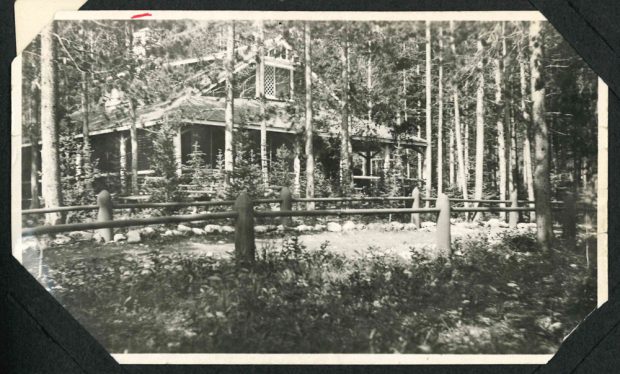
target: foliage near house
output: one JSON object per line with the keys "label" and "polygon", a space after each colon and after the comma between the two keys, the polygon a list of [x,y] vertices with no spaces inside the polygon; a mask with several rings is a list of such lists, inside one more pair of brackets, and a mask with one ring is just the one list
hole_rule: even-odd
{"label": "foliage near house", "polygon": [[280,248],[266,247],[258,251],[259,257],[253,270],[239,270],[232,259],[166,251],[167,247],[178,247],[178,239],[156,244],[161,249],[137,255],[128,251],[95,259],[67,260],[50,266],[47,284],[61,303],[111,352],[292,353],[465,353],[473,354],[553,353],[572,327],[595,306],[595,269],[586,267],[582,252],[586,239],[580,240],[574,252],[558,246],[554,249],[556,261],[550,263],[544,253],[537,251],[534,237],[511,235],[492,243],[481,237],[456,242],[452,258],[430,258],[413,250],[408,261],[371,248],[363,248],[364,255],[351,258],[335,253],[327,242],[318,250],[309,251],[295,236],[287,239]]}

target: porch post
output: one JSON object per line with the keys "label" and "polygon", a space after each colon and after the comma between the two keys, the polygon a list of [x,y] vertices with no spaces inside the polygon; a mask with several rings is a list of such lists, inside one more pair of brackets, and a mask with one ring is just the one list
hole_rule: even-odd
{"label": "porch post", "polygon": [[294,69],[291,69],[289,70],[290,74],[290,92],[289,99],[291,99],[292,100],[294,96]]}
{"label": "porch post", "polygon": [[138,160],[139,156],[138,152],[138,148],[137,129],[134,121],[134,125],[130,128],[131,146],[131,190],[133,194],[139,194],[138,177]]}
{"label": "porch post", "polygon": [[367,175],[366,169],[367,165],[367,161],[366,157],[362,157],[362,175],[365,176]]}
{"label": "porch post", "polygon": [[293,196],[300,196],[300,176],[301,172],[300,157],[300,145],[297,138],[294,141],[294,175]]}
{"label": "porch post", "polygon": [[119,142],[120,142],[119,146],[120,162],[120,178],[121,190],[123,193],[126,192],[126,155],[127,151],[126,144],[126,138],[125,134],[121,132]]}
{"label": "porch post", "polygon": [[174,139],[174,149],[177,175],[180,176],[182,175],[182,136],[181,129],[182,131],[182,126],[178,125],[180,126],[176,129],[176,131]]}
{"label": "porch post", "polygon": [[405,149],[407,162],[406,165],[406,174],[408,179],[412,178],[411,177],[411,163],[410,150],[407,148]]}
{"label": "porch post", "polygon": [[387,143],[384,147],[384,173],[387,174],[389,170],[390,166],[390,145],[388,144]]}

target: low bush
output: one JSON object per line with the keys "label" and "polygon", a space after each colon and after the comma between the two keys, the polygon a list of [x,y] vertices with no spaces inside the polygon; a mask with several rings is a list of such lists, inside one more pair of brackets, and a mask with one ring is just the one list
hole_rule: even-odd
{"label": "low bush", "polygon": [[205,255],[179,254],[154,251],[142,255],[127,253],[100,259],[74,261],[50,270],[51,288],[55,296],[112,352],[341,353],[521,353],[549,353],[555,351],[565,335],[595,307],[595,269],[587,269],[581,255],[557,248],[552,255],[531,251],[515,251],[515,237],[491,245],[484,237],[457,241],[451,258],[431,258],[412,248],[410,260],[369,248],[352,259],[336,253],[326,241],[319,250],[308,251],[296,237],[289,237],[281,247],[259,248],[256,266],[250,270],[238,268],[232,258],[215,258]]}

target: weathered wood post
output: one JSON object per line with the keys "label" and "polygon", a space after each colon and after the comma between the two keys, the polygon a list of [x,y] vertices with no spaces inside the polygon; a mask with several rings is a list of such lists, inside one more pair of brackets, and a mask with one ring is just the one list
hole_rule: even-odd
{"label": "weathered wood post", "polygon": [[576,236],[576,220],[577,216],[576,201],[574,194],[570,191],[567,191],[564,195],[564,209],[561,215],[563,217],[562,222],[562,229],[563,237],[567,240],[567,244],[574,247]]}
{"label": "weathered wood post", "polygon": [[[280,211],[292,211],[292,193],[288,187],[283,187],[280,194],[281,200],[280,207]],[[281,224],[285,227],[291,226],[292,222],[292,217],[281,217],[280,220]]]}
{"label": "weathered wood post", "polygon": [[[102,190],[97,197],[98,212],[97,221],[100,222],[108,222],[113,220],[113,210],[112,201],[110,193],[106,190]],[[113,240],[113,228],[105,228],[103,229],[98,229],[97,232],[103,239],[105,242],[109,242]]]}
{"label": "weathered wood post", "polygon": [[243,265],[252,265],[255,261],[255,244],[253,203],[246,191],[242,191],[236,199],[234,207],[238,214],[235,227],[235,258],[238,264]]}
{"label": "weathered wood post", "polygon": [[[416,186],[412,192],[413,201],[412,205],[412,209],[419,209],[420,207],[420,192],[418,188]],[[420,214],[418,213],[412,213],[411,216],[411,223],[415,225],[418,230],[420,227]]]}
{"label": "weathered wood post", "polygon": [[[509,214],[509,227],[512,228],[516,228],[519,220],[519,212],[515,210],[516,211],[510,211]],[[511,191],[510,200],[510,207],[515,208],[517,207],[518,203],[518,195],[516,190]]]}
{"label": "weathered wood post", "polygon": [[437,249],[444,254],[451,252],[451,237],[450,218],[451,214],[450,203],[448,196],[442,193],[440,193],[436,201],[436,207],[440,210],[437,221],[436,230],[436,241]]}

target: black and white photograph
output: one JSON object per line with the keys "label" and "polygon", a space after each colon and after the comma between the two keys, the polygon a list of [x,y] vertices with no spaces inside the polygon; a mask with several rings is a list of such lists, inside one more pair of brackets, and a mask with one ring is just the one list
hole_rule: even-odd
{"label": "black and white photograph", "polygon": [[14,116],[13,141],[18,161],[11,183],[19,205],[13,207],[15,257],[114,357],[137,354],[225,354],[233,363],[235,354],[364,355],[366,360],[440,355],[522,355],[544,364],[571,333],[606,297],[606,276],[599,267],[608,247],[597,234],[606,222],[606,199],[601,203],[601,183],[606,184],[606,122],[607,103],[603,83],[554,27],[537,12],[398,13],[210,12],[60,12],[23,51],[17,61],[19,114]]}

